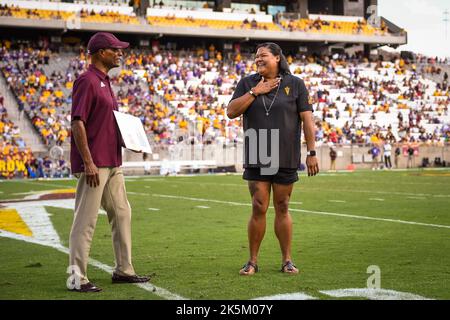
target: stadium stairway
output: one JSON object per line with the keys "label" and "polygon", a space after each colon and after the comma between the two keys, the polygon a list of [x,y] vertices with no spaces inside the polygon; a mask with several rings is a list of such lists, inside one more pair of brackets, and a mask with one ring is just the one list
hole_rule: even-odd
{"label": "stadium stairway", "polygon": [[71,59],[75,57],[76,56],[72,53],[59,53],[59,57],[57,58],[51,57],[50,62],[52,62],[47,65],[43,65],[43,68],[46,75],[50,76],[52,72],[57,71],[55,72],[60,72],[64,75],[65,75],[69,66],[70,62]]}
{"label": "stadium stairway", "polygon": [[[58,73],[59,71],[64,76],[65,76],[68,70],[70,63],[71,59],[75,58],[75,54],[71,53],[60,53],[58,58],[51,57],[50,62],[48,65],[43,65],[43,69],[45,73],[48,77],[54,72]],[[66,96],[70,95],[72,91],[68,89],[63,86],[61,88],[65,95]]]}
{"label": "stadium stairway", "polygon": [[140,25],[149,25],[148,21],[147,21],[146,17],[142,16],[136,16],[136,17],[139,21]]}
{"label": "stadium stairway", "polygon": [[19,121],[19,109],[18,104],[15,98],[12,93],[8,88],[6,81],[0,73],[0,92],[4,97],[5,108],[7,109],[8,114],[8,118],[13,122],[19,126],[21,137],[25,140],[26,146],[31,148],[33,152],[46,152],[48,149],[43,142],[40,136],[32,124],[25,112],[23,114],[21,119]]}
{"label": "stadium stairway", "polygon": [[[59,71],[64,77],[68,71],[71,60],[77,56],[73,53],[67,53],[61,52],[63,53],[59,53],[57,58],[52,56],[48,65],[43,65],[43,69],[46,75],[49,76],[54,72],[58,73]],[[70,151],[70,138],[65,141],[61,147],[63,148],[64,152],[68,154]],[[71,89],[68,89],[62,85],[61,88],[66,98],[71,94]]]}

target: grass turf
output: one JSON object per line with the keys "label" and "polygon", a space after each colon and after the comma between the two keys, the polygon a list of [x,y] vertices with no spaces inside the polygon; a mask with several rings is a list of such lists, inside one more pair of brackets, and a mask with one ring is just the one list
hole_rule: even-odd
{"label": "grass turf", "polygon": [[[303,292],[318,298],[331,298],[318,291],[351,288],[365,288],[368,275],[366,271],[369,265],[378,265],[381,270],[381,287],[421,295],[429,298],[450,299],[450,254],[449,228],[426,225],[407,224],[396,221],[358,219],[347,215],[397,220],[444,226],[450,226],[449,206],[450,198],[450,171],[363,171],[352,173],[323,174],[312,178],[302,176],[295,187],[290,208],[307,211],[291,211],[294,223],[292,253],[294,261],[301,270],[301,275],[291,276],[280,273],[281,259],[278,243],[273,231],[274,210],[269,208],[266,235],[261,247],[259,260],[260,272],[251,278],[238,276],[238,270],[248,258],[248,249],[246,227],[250,212],[250,200],[246,184],[239,176],[145,177],[127,179],[128,196],[133,210],[133,260],[137,272],[143,274],[154,273],[153,284],[189,299],[247,299],[285,293]],[[109,274],[92,266],[88,270],[90,279],[105,290],[99,295],[81,295],[68,292],[65,287],[68,256],[54,249],[7,238],[0,238],[0,299],[161,299],[158,295],[133,285],[112,285]],[[75,186],[76,180],[0,181],[0,200],[24,198],[26,192],[70,188]],[[110,229],[106,216],[99,215],[90,257],[110,266],[114,264]],[[68,240],[73,214],[72,210],[53,207],[46,207],[64,246],[68,247]]]}

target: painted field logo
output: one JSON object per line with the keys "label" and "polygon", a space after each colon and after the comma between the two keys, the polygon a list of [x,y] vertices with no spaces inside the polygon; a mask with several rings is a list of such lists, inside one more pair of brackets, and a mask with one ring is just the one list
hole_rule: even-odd
{"label": "painted field logo", "polygon": [[[248,153],[248,165],[253,165],[260,164],[264,166],[270,165],[268,167],[261,167],[261,175],[273,175],[277,173],[279,169],[279,129],[259,129],[258,132],[254,129],[245,130],[244,139],[246,141]],[[270,146],[268,142],[268,135],[270,135]],[[246,157],[246,152],[244,152],[244,157]],[[244,158],[244,163],[246,162]],[[245,138],[248,138],[248,141]]]}

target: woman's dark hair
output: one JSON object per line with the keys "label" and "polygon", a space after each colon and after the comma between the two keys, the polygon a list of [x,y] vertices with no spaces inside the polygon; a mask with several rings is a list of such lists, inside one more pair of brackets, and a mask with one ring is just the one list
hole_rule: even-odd
{"label": "woman's dark hair", "polygon": [[268,49],[274,56],[280,56],[280,60],[278,64],[279,70],[281,75],[291,74],[286,58],[282,52],[282,50],[278,44],[271,42],[266,42],[258,45],[257,44],[256,51],[258,50],[258,49],[263,47]]}

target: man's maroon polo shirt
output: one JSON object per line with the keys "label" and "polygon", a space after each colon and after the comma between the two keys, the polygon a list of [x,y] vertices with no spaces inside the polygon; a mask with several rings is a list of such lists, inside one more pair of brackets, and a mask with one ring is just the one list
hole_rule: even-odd
{"label": "man's maroon polo shirt", "polygon": [[[117,101],[111,88],[108,76],[91,64],[87,71],[78,77],[74,84],[72,98],[72,109],[71,120],[81,119],[85,125],[89,149],[93,160],[97,167],[118,167],[122,164],[121,151],[121,144],[120,133],[114,117],[113,111],[118,109]],[[84,165],[79,151],[72,136],[71,143],[71,163],[72,173],[84,172]]]}

